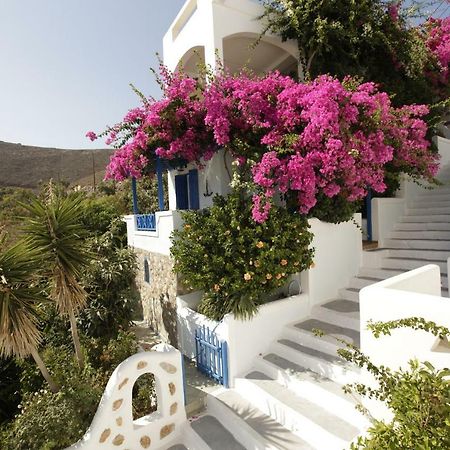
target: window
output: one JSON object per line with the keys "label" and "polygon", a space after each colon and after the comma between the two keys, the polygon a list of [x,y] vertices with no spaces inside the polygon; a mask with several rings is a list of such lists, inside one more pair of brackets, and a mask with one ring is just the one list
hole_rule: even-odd
{"label": "window", "polygon": [[177,209],[181,210],[185,210],[190,209],[195,210],[199,209],[199,199],[198,176],[198,169],[192,169],[187,174],[175,175],[176,205]]}

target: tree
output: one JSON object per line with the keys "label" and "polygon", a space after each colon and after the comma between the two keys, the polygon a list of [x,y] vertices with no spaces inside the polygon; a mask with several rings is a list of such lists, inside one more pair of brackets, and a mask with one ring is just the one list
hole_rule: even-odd
{"label": "tree", "polygon": [[85,306],[87,295],[85,290],[80,281],[83,269],[91,263],[91,256],[86,247],[86,234],[81,221],[84,210],[82,197],[78,195],[69,195],[55,194],[50,183],[46,199],[33,198],[28,205],[24,205],[31,215],[25,221],[24,229],[28,248],[40,254],[42,259],[43,272],[49,281],[51,298],[55,301],[60,314],[69,318],[71,330],[75,351],[80,368],[84,368],[84,360],[79,339],[76,318],[77,313]]}
{"label": "tree", "polygon": [[264,18],[267,22],[265,33],[269,31],[281,36],[283,40],[292,39],[297,42],[300,56],[300,65],[303,69],[305,77],[314,78],[321,74],[329,74],[342,78],[349,75],[362,77],[366,81],[373,81],[380,84],[383,90],[395,95],[394,101],[397,105],[415,103],[432,103],[436,100],[434,90],[426,75],[425,70],[431,56],[426,47],[426,43],[419,29],[410,25],[410,15],[418,13],[416,1],[407,9],[402,7],[402,2],[378,0],[263,0],[265,8]]}
{"label": "tree", "polygon": [[[35,279],[37,256],[37,252],[30,252],[24,245],[22,241],[4,251],[0,251],[0,357],[12,357],[25,358],[31,355],[35,361],[45,379],[54,393],[60,390],[53,380],[38,352],[38,347],[41,339],[41,335],[38,326],[39,319],[37,309],[39,304],[46,300],[42,290],[38,285]],[[0,238],[0,250],[5,241],[5,233]]]}

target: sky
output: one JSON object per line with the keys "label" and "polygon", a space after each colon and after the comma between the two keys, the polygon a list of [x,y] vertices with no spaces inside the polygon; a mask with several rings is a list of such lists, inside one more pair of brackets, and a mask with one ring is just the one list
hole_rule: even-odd
{"label": "sky", "polygon": [[[158,66],[156,52],[162,53],[162,38],[184,2],[178,0],[0,0],[0,140],[30,145],[65,148],[95,148],[104,147],[103,142],[97,141],[91,143],[85,136],[87,131],[101,131],[121,120],[127,110],[139,104],[139,100],[129,86],[131,82],[147,95],[159,97],[160,91],[149,68]],[[447,15],[448,0],[436,0],[437,14],[443,13]]]}
{"label": "sky", "polygon": [[131,82],[147,95],[159,96],[160,91],[149,68],[158,66],[156,52],[162,53],[162,38],[183,4],[183,0],[0,0],[0,140],[37,146],[67,148],[94,148],[105,147],[101,141],[91,142],[84,136],[88,130],[100,131],[122,119],[127,110],[139,104],[139,99],[129,86]]}

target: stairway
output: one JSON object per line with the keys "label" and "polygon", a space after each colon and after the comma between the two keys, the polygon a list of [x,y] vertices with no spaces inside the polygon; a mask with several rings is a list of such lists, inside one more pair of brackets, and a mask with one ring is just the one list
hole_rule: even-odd
{"label": "stairway", "polygon": [[[310,318],[285,327],[281,336],[271,346],[266,353],[257,358],[252,371],[235,380],[235,389],[222,391],[209,398],[207,411],[197,424],[193,424],[194,429],[212,450],[243,449],[309,449],[328,450],[349,448],[351,441],[369,427],[367,419],[354,408],[358,400],[343,392],[342,387],[346,383],[358,381],[360,377],[359,369],[350,365],[339,357],[336,352],[340,345],[333,336],[359,345],[359,291],[364,287],[398,274],[430,263],[440,265],[442,277],[442,296],[448,296],[447,259],[450,255],[450,187],[445,185],[434,190],[425,191],[417,197],[397,224],[387,240],[383,249],[370,250],[384,252],[379,268],[361,267],[358,276],[352,279],[346,288],[339,291],[338,297],[313,308]],[[200,421],[214,422],[214,437],[204,435]],[[327,334],[323,337],[318,337],[314,334],[313,329],[321,329]],[[450,178],[450,167],[442,172],[446,179]]]}

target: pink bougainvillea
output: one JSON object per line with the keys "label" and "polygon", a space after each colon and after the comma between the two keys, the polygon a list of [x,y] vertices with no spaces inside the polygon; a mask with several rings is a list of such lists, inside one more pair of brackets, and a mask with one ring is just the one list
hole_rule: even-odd
{"label": "pink bougainvillea", "polygon": [[443,19],[438,19],[430,18],[425,25],[425,28],[427,32],[427,37],[426,42],[427,46],[438,62],[440,67],[440,76],[439,81],[442,83],[447,83],[449,76],[450,52],[450,16]]}
{"label": "pink bougainvillea", "polygon": [[289,194],[290,198],[295,198],[298,211],[306,215],[316,204],[318,196],[334,197],[338,195],[352,202],[364,198],[369,188],[379,193],[385,190],[385,172],[387,162],[398,172],[405,172],[417,177],[431,178],[437,171],[437,158],[431,151],[426,136],[427,127],[422,118],[427,112],[426,106],[393,107],[387,94],[379,91],[373,83],[356,84],[352,78],[341,81],[329,76],[322,76],[308,83],[299,83],[276,72],[260,77],[247,74],[232,76],[226,73],[217,74],[208,84],[181,74],[171,74],[163,67],[162,74],[164,97],[160,100],[147,101],[142,107],[128,112],[122,124],[116,125],[108,131],[107,139],[119,147],[107,169],[107,177],[121,180],[129,176],[138,177],[148,172],[157,157],[177,163],[194,162],[210,159],[219,148],[225,147],[236,160],[236,169],[251,176],[247,180],[253,182],[253,218],[260,222],[267,219],[275,195]]}

